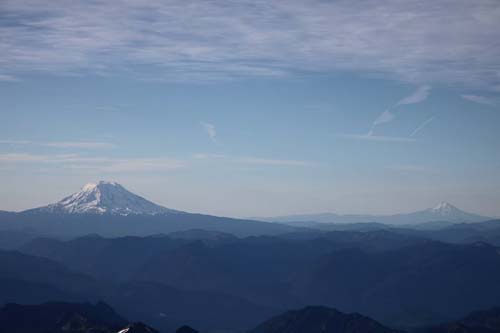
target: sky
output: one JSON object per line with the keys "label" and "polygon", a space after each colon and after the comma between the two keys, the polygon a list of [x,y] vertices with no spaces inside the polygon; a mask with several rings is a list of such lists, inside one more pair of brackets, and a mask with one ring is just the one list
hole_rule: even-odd
{"label": "sky", "polygon": [[168,208],[235,217],[266,216],[321,212],[386,214],[421,210],[445,200],[465,210],[489,216],[500,216],[500,2],[496,0],[381,1],[188,1],[184,0],[158,1],[52,1],[2,0],[0,4],[0,209],[17,211],[51,203],[79,190],[86,183],[101,180],[117,181],[130,190]]}

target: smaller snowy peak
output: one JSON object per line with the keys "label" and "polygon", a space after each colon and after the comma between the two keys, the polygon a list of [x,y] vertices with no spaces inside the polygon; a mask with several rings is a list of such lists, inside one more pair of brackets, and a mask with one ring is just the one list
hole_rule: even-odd
{"label": "smaller snowy peak", "polygon": [[456,212],[462,212],[461,210],[449,203],[444,201],[442,202],[441,202],[436,206],[430,209],[431,212],[439,214],[444,216],[452,214]]}
{"label": "smaller snowy peak", "polygon": [[132,193],[116,182],[102,181],[95,183],[89,183],[83,186],[81,190],[67,197],[56,203],[47,206],[34,209],[28,212],[75,214],[107,214],[118,215],[145,214],[149,215],[170,214],[177,214],[182,212],[163,207]]}
{"label": "smaller snowy peak", "polygon": [[437,219],[441,219],[445,221],[457,223],[470,222],[475,222],[484,221],[489,218],[475,214],[466,212],[447,202],[442,201],[436,206],[425,211],[428,215],[433,216]]}

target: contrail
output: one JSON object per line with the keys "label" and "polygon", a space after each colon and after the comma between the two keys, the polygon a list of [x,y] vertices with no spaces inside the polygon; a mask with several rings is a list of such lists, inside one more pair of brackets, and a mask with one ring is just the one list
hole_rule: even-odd
{"label": "contrail", "polygon": [[410,137],[413,137],[425,127],[436,117],[434,116],[431,117],[425,121],[419,126],[411,133]]}

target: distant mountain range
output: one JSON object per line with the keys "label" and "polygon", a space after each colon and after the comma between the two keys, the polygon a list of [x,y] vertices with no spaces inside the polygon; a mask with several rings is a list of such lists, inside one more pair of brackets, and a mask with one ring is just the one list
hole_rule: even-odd
{"label": "distant mountain range", "polygon": [[[499,248],[484,243],[448,244],[389,231],[359,232],[335,232],[319,233],[308,238],[298,239],[291,235],[238,238],[213,237],[213,232],[203,235],[199,231],[185,235],[140,237],[126,237],[112,239],[90,236],[67,241],[37,239],[18,249],[25,254],[0,251],[0,279],[7,281],[0,285],[0,298],[10,301],[47,301],[48,295],[57,293],[59,301],[95,295],[90,301],[103,300],[126,317],[141,320],[161,330],[168,325],[176,327],[186,323],[203,331],[207,328],[233,330],[251,328],[276,313],[313,304],[331,307],[344,311],[362,313],[390,327],[411,327],[449,321],[475,310],[488,308],[499,305],[500,293],[500,261]],[[114,281],[112,286],[105,281]],[[160,313],[169,314],[165,318]]]}
{"label": "distant mountain range", "polygon": [[30,305],[8,304],[0,309],[0,331],[4,332],[15,333],[52,332],[53,333],[88,333],[92,332],[101,333],[114,333],[125,330],[129,333],[130,329],[127,321],[114,312],[115,311],[104,303],[97,303],[97,305],[60,302],[51,302],[38,305]]}
{"label": "distant mountain range", "polygon": [[460,320],[427,328],[417,329],[415,333],[500,333],[500,307],[495,307],[487,310],[474,311]]}
{"label": "distant mountain range", "polygon": [[[405,333],[405,331],[401,331],[389,328],[370,318],[356,313],[349,314],[343,313],[335,309],[321,306],[309,306],[301,309],[289,311],[269,319],[252,330],[248,333],[362,333]],[[478,311],[472,313],[460,320],[444,324],[412,330],[413,333],[500,333],[500,308],[493,308],[488,310]]]}
{"label": "distant mountain range", "polygon": [[263,221],[283,223],[307,226],[309,222],[324,223],[370,223],[374,222],[386,224],[419,224],[433,222],[465,223],[485,221],[492,218],[486,217],[463,211],[449,203],[445,202],[441,202],[437,206],[416,212],[390,215],[362,215],[350,214],[344,215],[332,213],[309,214],[281,216],[274,217],[256,218]]}
{"label": "distant mountain range", "polygon": [[[103,302],[99,302],[95,305],[88,303],[49,302],[35,305],[8,304],[0,309],[0,331],[11,333],[35,333],[39,332],[62,333],[159,333],[157,330],[141,322],[129,323],[117,314],[113,309]],[[247,333],[399,333],[407,333],[407,331],[392,329],[370,318],[357,313],[344,313],[332,308],[321,306],[309,306],[296,310],[291,310],[275,316],[258,325]],[[435,326],[424,327],[411,330],[412,333],[500,333],[500,307],[474,312],[460,320]],[[198,333],[200,332],[186,325],[177,328],[176,333]]]}
{"label": "distant mountain range", "polygon": [[310,306],[299,310],[289,311],[278,316],[272,318],[253,329],[248,333],[335,333],[339,332],[348,333],[397,333],[402,331],[394,330],[384,326],[373,319],[357,314],[346,314],[331,308],[320,306]]}
{"label": "distant mountain range", "polygon": [[[449,244],[423,237],[427,232],[394,228],[367,232],[306,230],[277,236],[237,238],[224,233],[196,230],[144,237],[105,238],[91,235],[71,240],[41,238],[28,242],[16,251],[0,251],[0,303],[38,304],[49,301],[90,302],[104,301],[127,318],[142,321],[164,332],[172,332],[177,327],[187,324],[204,332],[243,332],[277,313],[310,305],[322,305],[348,312],[359,312],[391,328],[411,328],[451,321],[477,309],[485,309],[499,305],[500,293],[500,248],[476,241],[459,244]],[[499,235],[500,221],[470,224],[490,235]],[[452,230],[442,230],[452,238],[470,234],[469,227],[456,224]],[[120,223],[129,217],[119,216]],[[68,220],[59,220],[64,225]],[[484,332],[471,330],[464,332]],[[98,222],[106,224],[105,219]]]}

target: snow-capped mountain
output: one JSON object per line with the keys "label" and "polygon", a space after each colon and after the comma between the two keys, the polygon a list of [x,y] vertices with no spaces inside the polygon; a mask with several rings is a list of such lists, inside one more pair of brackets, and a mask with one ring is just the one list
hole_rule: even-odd
{"label": "snow-capped mountain", "polygon": [[434,214],[436,214],[440,216],[457,216],[463,214],[463,213],[468,214],[447,202],[442,201],[444,202],[441,202],[436,206],[432,208],[429,208],[428,211]]}
{"label": "snow-capped mountain", "polygon": [[394,215],[394,217],[402,218],[408,220],[412,220],[415,222],[407,222],[410,223],[420,223],[440,221],[442,222],[461,223],[479,222],[484,221],[490,219],[490,218],[467,212],[464,211],[447,202],[440,202],[439,204],[432,208],[408,214],[404,214]]}
{"label": "snow-capped mountain", "polygon": [[81,190],[67,197],[56,203],[26,211],[32,213],[49,213],[72,214],[96,214],[129,215],[133,214],[137,215],[142,214],[152,215],[169,214],[179,214],[183,212],[170,209],[163,207],[132,193],[116,182],[98,181],[100,182],[86,184]]}
{"label": "snow-capped mountain", "polygon": [[486,221],[491,218],[467,212],[461,210],[449,203],[445,202],[441,202],[432,208],[410,213],[397,214],[391,215],[362,215],[350,214],[344,215],[332,213],[310,214],[260,218],[260,220],[285,223],[298,222],[338,223],[366,223],[375,222],[387,224],[417,224],[431,222],[439,222],[462,223]]}

